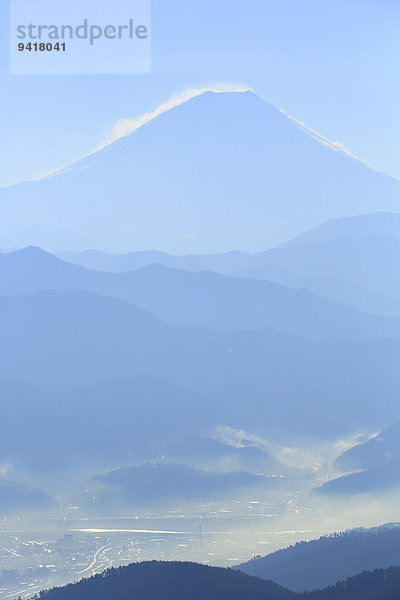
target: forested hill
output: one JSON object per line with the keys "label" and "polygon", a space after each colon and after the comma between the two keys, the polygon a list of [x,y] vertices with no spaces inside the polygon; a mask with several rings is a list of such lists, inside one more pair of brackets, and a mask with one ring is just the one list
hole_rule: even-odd
{"label": "forested hill", "polygon": [[309,591],[326,588],[363,572],[392,567],[400,567],[400,526],[396,524],[388,524],[383,526],[369,529],[359,529],[351,530],[338,534],[333,534],[306,542],[300,542],[292,546],[277,551],[263,557],[257,557],[237,567],[244,573],[267,580],[272,580],[279,584],[296,592]]}
{"label": "forested hill", "polygon": [[41,592],[39,596],[41,600],[203,600],[292,600],[297,598],[296,594],[272,582],[266,581],[229,569],[212,567],[188,562],[164,562],[153,561],[132,564],[128,566],[108,570],[101,574],[64,587]]}
{"label": "forested hill", "polygon": [[194,563],[152,561],[132,564],[128,566],[108,570],[102,574],[63,587],[41,592],[35,599],[46,600],[188,600],[265,600],[398,600],[400,596],[400,568],[392,568],[363,573],[326,589],[302,594],[291,592],[272,582],[259,579],[234,570],[207,566]]}
{"label": "forested hill", "polygon": [[302,600],[399,600],[400,596],[400,568],[396,567],[392,567],[388,569],[382,569],[371,572],[365,572],[361,574],[350,578],[343,582],[339,582],[334,586],[312,592],[307,592],[306,593],[296,596]]}

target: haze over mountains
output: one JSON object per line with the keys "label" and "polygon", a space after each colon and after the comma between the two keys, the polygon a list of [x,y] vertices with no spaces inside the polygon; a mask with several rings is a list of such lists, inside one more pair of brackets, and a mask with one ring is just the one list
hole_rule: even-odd
{"label": "haze over mountains", "polygon": [[335,464],[342,470],[359,470],[373,468],[380,468],[392,460],[400,460],[400,423],[395,423],[367,441],[354,446],[338,457]]}
{"label": "haze over mountains", "polygon": [[[399,385],[396,366],[400,357],[398,320],[374,316],[325,299],[309,291],[267,281],[258,281],[251,277],[237,278],[210,272],[190,272],[153,265],[129,273],[109,273],[90,270],[65,262],[37,247],[0,255],[2,322],[1,376],[25,380],[35,385],[53,388],[96,384],[98,380],[123,379],[145,374],[162,379],[224,407],[209,421],[209,425],[232,424],[236,419],[252,427],[263,422],[276,425],[285,413],[285,428],[306,434],[319,430],[324,435],[352,430],[362,425],[384,427],[400,418],[397,400]],[[280,263],[302,275],[328,272],[328,281],[339,281],[331,276],[343,274],[353,286],[363,277],[374,281],[374,273],[384,272],[383,281],[390,281],[389,271],[397,272],[390,261],[391,254],[369,242],[393,232],[391,215],[378,214],[333,221],[310,233],[312,243],[304,234],[301,245],[289,245],[256,255],[237,254],[203,257],[183,257],[187,268],[197,268],[208,260],[208,266],[230,270],[249,261]],[[375,237],[360,237],[360,231],[378,233]],[[362,269],[376,249],[375,262]],[[241,400],[244,396],[248,399],[245,408]],[[319,344],[306,338],[320,338]]]}
{"label": "haze over mountains", "polygon": [[321,494],[327,495],[332,498],[341,496],[346,497],[365,495],[368,494],[371,500],[374,494],[378,495],[387,492],[399,493],[400,489],[400,461],[392,460],[384,466],[380,468],[375,468],[342,476],[328,481],[315,491]]}
{"label": "haze over mountains", "polygon": [[335,462],[335,466],[342,471],[354,471],[325,483],[320,489],[321,493],[332,495],[358,495],[367,493],[371,495],[388,492],[400,488],[400,423],[395,423],[367,441],[354,446],[338,457]]}
{"label": "haze over mountains", "polygon": [[94,270],[120,272],[136,270],[150,265],[156,262],[165,266],[190,271],[211,271],[227,275],[270,280],[295,288],[307,288],[334,301],[379,315],[400,315],[400,276],[398,266],[400,258],[400,215],[393,213],[374,213],[360,216],[332,220],[272,250],[255,254],[237,252],[215,255],[203,255],[173,256],[163,253],[141,252],[122,255],[88,251],[81,253],[62,252],[57,255],[65,260]]}
{"label": "haze over mountains", "polygon": [[55,250],[82,249],[82,238],[85,246],[114,251],[159,250],[183,253],[218,252],[233,250],[262,251],[335,217],[382,211],[400,212],[400,182],[370,168],[309,134],[294,121],[252,92],[215,94],[208,92],[166,112],[133,133],[46,179],[31,183],[23,183],[0,191],[0,245],[4,247],[34,244]]}
{"label": "haze over mountains", "polygon": [[[265,265],[274,265],[302,277],[320,277],[337,279],[355,284],[368,291],[384,296],[398,299],[400,295],[400,281],[395,267],[400,255],[400,240],[387,236],[373,235],[359,238],[337,238],[318,242],[304,243],[276,248],[264,253]],[[253,274],[249,269],[248,274]]]}
{"label": "haze over mountains", "polygon": [[2,514],[9,514],[21,512],[24,513],[37,510],[54,510],[55,504],[53,500],[40,490],[0,477],[0,510]]}
{"label": "haze over mountains", "polygon": [[318,339],[329,337],[343,337],[352,339],[373,337],[395,338],[400,337],[400,319],[384,318],[366,314],[348,307],[335,304],[304,289],[294,290],[273,282],[228,277],[208,272],[190,273],[161,266],[153,265],[132,273],[114,274],[86,270],[81,267],[64,262],[37,248],[28,248],[24,250],[0,255],[1,295],[30,294],[45,290],[82,290],[127,301],[174,325],[194,326],[217,330],[254,329],[271,326],[281,330]]}
{"label": "haze over mountains", "polygon": [[76,387],[68,392],[46,392],[18,381],[1,381],[0,386],[0,399],[3,418],[8,425],[2,432],[0,443],[0,461],[14,473],[32,475],[37,480],[43,480],[47,482],[61,472],[65,478],[83,466],[83,472],[114,468],[127,464],[134,464],[148,460],[160,459],[164,446],[184,437],[188,429],[195,433],[200,433],[219,422],[232,420],[227,407],[196,394],[151,377],[140,376],[129,380],[115,380],[84,387]]}
{"label": "haze over mountains", "polygon": [[[371,526],[396,512],[400,482],[400,368],[400,183],[366,166],[309,131],[252,93],[205,94],[169,111],[119,141],[44,180],[0,190],[0,244],[9,250],[0,253],[0,403],[3,426],[0,437],[0,510],[19,521],[29,512],[35,520],[49,515],[70,531],[100,531],[88,555],[91,561],[74,576],[131,558],[139,542],[123,538],[126,533],[170,534],[170,528],[132,529],[131,519],[172,519],[178,524],[175,550],[188,556],[201,546],[197,559],[235,565],[273,542],[272,548],[329,531],[345,522]],[[371,532],[358,532],[298,545],[240,566],[247,571],[272,580],[298,592],[335,584],[334,588],[310,594],[307,598],[387,600],[400,589],[398,570],[364,574],[342,584],[338,580],[368,570],[400,565],[397,527]],[[182,577],[206,574],[207,599],[231,589],[231,579],[246,598],[301,598],[292,591],[233,572],[218,571],[216,587],[208,587],[208,570],[177,566]],[[68,592],[101,598],[110,580],[122,573],[103,576],[104,588],[82,582]],[[147,567],[131,567],[147,599],[140,572]],[[241,551],[232,550],[234,535],[246,543]],[[52,590],[42,597],[62,598],[64,591]],[[166,566],[150,565],[148,573],[160,574]],[[120,537],[108,547],[98,545],[115,534]],[[208,522],[209,537],[204,542],[202,524]],[[75,254],[72,249],[98,248]],[[53,255],[42,247],[63,251]],[[100,552],[105,563],[95,563]]]}
{"label": "haze over mountains", "polygon": [[122,511],[123,515],[129,510],[152,506],[164,506],[177,501],[181,503],[208,501],[227,497],[230,493],[239,497],[247,491],[260,493],[283,488],[286,482],[284,478],[276,477],[266,477],[245,472],[239,472],[218,473],[207,471],[203,471],[182,465],[166,463],[148,463],[137,466],[123,468],[103,474],[93,476],[84,482],[83,490],[76,500],[88,510],[100,510],[102,515],[106,511],[111,514],[116,511]]}
{"label": "haze over mountains", "polygon": [[[61,476],[73,487],[73,472],[78,468],[80,481],[122,468],[131,468],[132,477],[125,491],[120,493],[120,506],[129,506],[132,483],[152,475],[156,501],[163,502],[164,468],[185,497],[180,469],[188,469],[209,499],[214,494],[203,472],[229,492],[229,477],[244,491],[247,477],[281,475],[300,476],[258,444],[236,448],[208,436],[219,427],[242,428],[257,436],[268,436],[280,444],[287,438],[328,440],[386,427],[400,419],[398,403],[400,384],[397,367],[400,357],[400,320],[386,315],[396,314],[398,292],[396,214],[379,213],[333,220],[280,247],[257,254],[232,253],[202,256],[172,256],[159,253],[133,253],[123,256],[94,253],[53,255],[35,247],[0,254],[1,333],[0,366],[2,412],[6,420],[19,426],[9,428],[2,438],[0,459],[11,479],[19,472],[25,485],[38,481],[58,499],[69,493],[57,487]],[[328,496],[368,491],[364,478],[375,481],[376,492],[393,486],[398,462],[394,459],[360,467],[366,472],[337,477],[343,469],[339,458],[322,487],[318,479],[307,484]],[[370,313],[355,308],[357,298],[373,309]],[[89,262],[92,270],[65,260]],[[325,296],[311,291],[322,287]],[[155,258],[167,264],[152,264]]]}
{"label": "haze over mountains", "polygon": [[305,243],[315,243],[337,239],[357,239],[376,236],[388,237],[400,240],[400,215],[396,213],[378,212],[358,215],[351,217],[338,217],[327,221],[314,228],[306,231],[281,245],[283,246],[298,245]]}
{"label": "haze over mountains", "polygon": [[247,445],[233,446],[211,438],[192,435],[177,443],[169,444],[163,451],[163,457],[178,463],[188,464],[204,470],[243,471],[268,475],[287,473],[291,470],[271,456],[264,450],[248,442]]}
{"label": "haze over mountains", "polygon": [[[298,430],[310,431],[316,427],[326,429],[331,418],[339,425],[343,417],[348,425],[355,422],[387,425],[400,417],[397,400],[400,382],[397,367],[400,349],[400,340],[328,340],[317,343],[304,338],[268,329],[254,331],[216,332],[199,329],[173,327],[129,303],[84,292],[42,292],[35,294],[0,298],[0,304],[3,317],[0,356],[0,377],[24,380],[42,387],[57,389],[144,374],[153,375],[227,404],[245,424],[259,422],[261,417],[270,423],[286,414],[285,427],[289,427],[292,419]],[[373,401],[379,394],[379,407]],[[245,407],[243,397],[248,398]]]}

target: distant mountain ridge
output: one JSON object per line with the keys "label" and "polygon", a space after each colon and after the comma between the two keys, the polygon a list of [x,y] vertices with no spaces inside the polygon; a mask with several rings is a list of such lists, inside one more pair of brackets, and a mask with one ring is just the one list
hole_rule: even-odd
{"label": "distant mountain ridge", "polygon": [[[170,267],[191,271],[206,270],[228,275],[242,270],[262,267],[266,264],[264,255],[269,253],[264,250],[254,254],[238,251],[232,251],[216,254],[192,254],[174,255],[158,251],[142,251],[128,252],[124,254],[108,253],[93,249],[79,252],[65,251],[59,251],[54,254],[63,260],[83,266],[89,269],[114,272],[124,272],[136,270],[155,263]],[[385,213],[376,212],[368,214],[363,214],[329,220],[301,234],[278,246],[282,248],[304,244],[315,244],[337,240],[357,240],[373,237],[400,240],[400,213]]]}
{"label": "distant mountain ridge", "polygon": [[134,272],[117,274],[86,270],[82,267],[65,262],[38,248],[28,248],[16,252],[0,255],[0,295],[29,294],[46,290],[85,291],[127,301],[174,325],[194,326],[217,330],[246,330],[272,326],[284,331],[320,339],[331,337],[342,337],[351,339],[380,338],[400,338],[400,319],[385,318],[367,314],[352,308],[336,304],[305,289],[295,290],[274,282],[249,279],[231,278],[220,274],[205,272],[190,273],[157,265],[152,265]]}
{"label": "distant mountain ridge", "polygon": [[400,279],[396,266],[400,258],[400,240],[394,237],[378,235],[372,235],[358,238],[338,238],[279,247],[263,253],[264,265],[272,265],[288,271],[300,277],[313,277],[334,278],[360,286],[367,291],[398,299],[400,298]]}
{"label": "distant mountain ridge", "polygon": [[362,214],[354,216],[337,218],[329,220],[316,227],[301,234],[282,244],[281,247],[285,247],[293,245],[299,245],[305,243],[317,243],[337,239],[353,239],[369,237],[375,235],[394,238],[400,241],[400,214],[396,213],[380,212],[375,212],[370,214]]}
{"label": "distant mountain ridge", "polygon": [[164,252],[146,251],[129,252],[124,254],[107,253],[92,249],[79,252],[60,251],[55,253],[57,257],[65,261],[82,266],[86,268],[99,271],[120,273],[137,270],[155,263],[163,265],[168,267],[190,271],[210,271],[228,274],[241,268],[246,268],[257,256],[238,251],[234,251],[218,254],[204,254],[172,255]]}
{"label": "distant mountain ridge", "polygon": [[210,271],[231,276],[264,279],[294,288],[306,288],[333,301],[375,314],[389,316],[400,315],[400,278],[398,266],[400,259],[400,215],[393,213],[373,213],[329,221],[274,249],[256,254],[246,254],[242,252],[231,252],[223,254],[173,256],[158,252],[132,252],[125,255],[107,254],[95,250],[78,253],[61,252],[57,255],[62,259],[91,269],[118,272],[137,270],[156,262],[168,267],[194,271]]}

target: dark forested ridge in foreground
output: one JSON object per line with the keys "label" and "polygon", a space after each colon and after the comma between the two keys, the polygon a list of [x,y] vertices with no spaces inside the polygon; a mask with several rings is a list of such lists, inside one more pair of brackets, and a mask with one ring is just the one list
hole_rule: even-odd
{"label": "dark forested ridge in foreground", "polygon": [[36,598],[43,600],[134,600],[210,600],[397,600],[400,596],[400,568],[394,568],[366,572],[326,589],[303,594],[296,594],[270,581],[265,581],[233,570],[206,566],[194,563],[166,562],[153,561],[133,564],[126,567],[112,569],[88,579],[84,579],[77,583],[42,592]]}
{"label": "dark forested ridge in foreground", "polygon": [[295,597],[304,600],[398,600],[400,597],[400,569],[392,567],[384,570],[376,570],[372,572],[365,572],[350,578],[343,582],[339,582],[334,586],[329,587],[325,589],[299,595]]}
{"label": "dark forested ridge in foreground", "polygon": [[224,568],[218,568],[187,562],[153,562],[134,563],[128,566],[109,570],[104,573],[61,588],[56,588],[41,593],[39,597],[44,600],[134,600],[194,600],[288,600],[296,598],[296,594],[287,590],[272,582],[266,581]]}

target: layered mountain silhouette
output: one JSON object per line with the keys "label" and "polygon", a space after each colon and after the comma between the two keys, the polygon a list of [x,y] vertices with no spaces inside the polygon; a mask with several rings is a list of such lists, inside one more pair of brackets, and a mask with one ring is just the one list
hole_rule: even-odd
{"label": "layered mountain silhouette", "polygon": [[400,259],[400,218],[398,214],[382,213],[371,214],[331,220],[312,230],[308,231],[277,248],[258,254],[253,259],[253,264],[237,271],[237,275],[272,280],[297,288],[304,287],[340,303],[350,305],[366,311],[384,315],[399,315],[400,297],[400,276],[397,266]]}
{"label": "layered mountain silhouette", "polygon": [[[336,303],[356,308],[361,311],[382,316],[400,316],[400,303],[397,297],[392,296],[383,294],[381,290],[379,292],[368,290],[357,283],[335,277],[325,277],[320,275],[300,276],[276,265],[265,265],[258,267],[253,267],[238,272],[235,276],[267,280],[298,289],[305,288]],[[388,256],[389,265],[396,260],[396,253]],[[318,253],[320,244],[314,244],[314,253]],[[393,289],[397,276],[394,274],[393,281],[389,286]],[[361,259],[359,268],[364,268],[365,261]],[[381,264],[387,264],[383,255]]]}
{"label": "layered mountain silhouette", "polygon": [[303,243],[298,245],[283,246],[263,253],[264,266],[246,270],[246,276],[262,276],[262,268],[269,265],[289,272],[302,278],[329,278],[353,284],[368,292],[378,294],[383,297],[396,299],[400,299],[400,277],[396,268],[400,257],[400,241],[393,237],[375,235],[357,238],[339,238],[318,242]]}
{"label": "layered mountain silhouette", "polygon": [[354,307],[367,312],[383,315],[400,315],[400,279],[398,265],[400,258],[400,216],[395,213],[374,213],[372,214],[331,220],[312,230],[308,231],[274,250],[255,254],[232,252],[222,254],[174,256],[159,252],[134,252],[126,254],[107,254],[92,250],[80,253],[62,252],[57,255],[61,258],[90,269],[117,272],[137,270],[154,263],[190,271],[206,270],[228,275],[269,280],[294,288],[306,288],[333,301]]}
{"label": "layered mountain silhouette", "polygon": [[400,340],[329,340],[317,342],[268,328],[257,331],[218,332],[173,326],[126,302],[85,292],[68,292],[48,291],[35,294],[0,298],[1,315],[0,379],[20,379],[45,388],[66,389],[144,374],[155,376],[228,406],[243,427],[254,426],[259,430],[275,429],[278,421],[287,431],[293,427],[305,435],[312,431],[319,431],[321,435],[353,430],[353,426],[384,426],[400,418],[398,405]]}
{"label": "layered mountain silhouette", "polygon": [[[315,135],[253,93],[219,93],[207,92],[161,115],[131,134],[45,179],[36,182],[24,183],[2,190],[0,194],[0,239],[7,235],[8,246],[28,245],[36,235],[35,243],[42,246],[45,239],[48,249],[76,249],[76,239],[87,238],[86,246],[105,250],[124,251],[153,249],[178,252],[217,252],[235,249],[258,251],[271,247],[331,218],[380,211],[400,211],[400,183],[368,167]],[[66,232],[71,231],[70,248],[66,246]],[[59,247],[59,230],[63,231],[63,248]]]}
{"label": "layered mountain silhouette", "polygon": [[[350,530],[339,534],[332,534],[307,542],[301,542],[263,557],[257,557],[237,567],[242,572],[268,580],[270,579],[294,591],[299,592],[309,591],[334,585],[338,582],[362,572],[393,566],[400,566],[400,526],[396,524],[389,525],[374,528]],[[362,598],[358,595],[353,597]]]}
{"label": "layered mountain silhouette", "polygon": [[[252,254],[238,251],[233,251],[217,254],[196,254],[174,255],[163,252],[149,251],[142,251],[130,252],[123,254],[102,252],[98,250],[86,250],[81,252],[63,251],[55,253],[62,259],[95,270],[115,272],[123,272],[136,270],[154,263],[158,263],[173,268],[177,268],[192,271],[205,270],[228,274],[247,268],[265,266],[264,252]],[[388,213],[374,212],[374,213],[331,219],[312,229],[308,230],[280,245],[280,247],[297,246],[304,244],[318,243],[336,240],[356,240],[368,238],[391,238],[400,241],[400,213]]]}
{"label": "layered mountain silhouette", "polygon": [[190,273],[157,265],[153,265],[134,272],[117,274],[92,271],[64,262],[38,248],[27,248],[20,251],[0,255],[0,293],[4,295],[30,293],[46,290],[83,290],[128,301],[175,325],[197,326],[216,330],[257,329],[267,326],[273,326],[280,330],[308,336],[319,339],[329,337],[362,338],[400,338],[400,319],[381,318],[344,306],[335,304],[304,289],[294,290],[280,284],[249,279],[232,278],[210,272]]}
{"label": "layered mountain silhouette", "polygon": [[[242,93],[205,93],[155,118],[132,133],[41,180],[0,189],[0,274],[0,515],[22,516],[40,510],[53,514],[73,501],[80,518],[125,516],[142,509],[197,508],[212,516],[205,503],[247,499],[255,492],[261,503],[240,522],[242,527],[264,517],[296,530],[311,518],[321,524],[318,510],[311,515],[310,506],[329,511],[352,501],[376,500],[382,507],[400,491],[400,182],[375,170],[249,91]],[[400,525],[392,524],[370,530],[356,530],[303,542],[228,570],[187,563],[144,563],[109,570],[99,576],[40,594],[41,600],[132,600],[245,600],[394,600],[400,598]],[[382,432],[342,454],[332,467],[332,454],[346,438],[376,431]],[[297,465],[304,455],[303,468],[287,467],[284,460]],[[276,458],[263,450],[276,447]]]}
{"label": "layered mountain silhouette", "polygon": [[250,254],[239,251],[233,251],[216,254],[198,254],[174,255],[163,252],[147,251],[128,252],[123,254],[102,252],[98,250],[86,250],[81,252],[64,251],[56,252],[56,256],[67,262],[80,265],[88,269],[109,272],[121,273],[140,269],[153,264],[159,264],[167,267],[189,271],[210,271],[228,275],[239,270],[258,265],[257,254]]}

